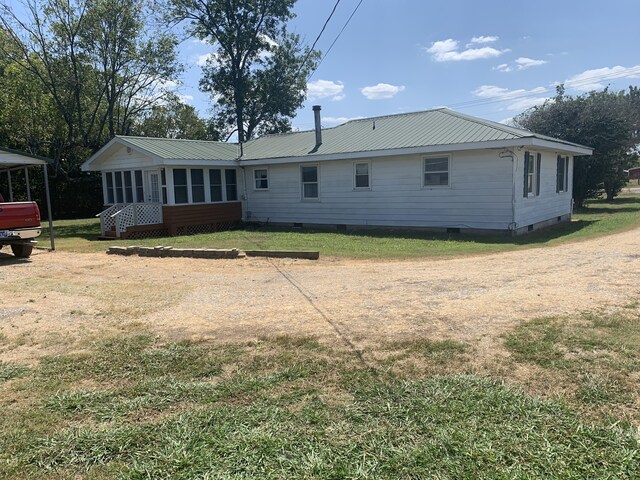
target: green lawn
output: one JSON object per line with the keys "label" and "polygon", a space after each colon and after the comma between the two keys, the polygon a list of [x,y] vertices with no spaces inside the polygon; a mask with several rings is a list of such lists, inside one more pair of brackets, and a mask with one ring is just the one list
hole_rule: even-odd
{"label": "green lawn", "polygon": [[[56,245],[59,250],[84,253],[103,251],[110,245],[158,245],[179,247],[296,250],[319,250],[322,256],[330,256],[354,258],[411,258],[488,253],[555,244],[592,238],[599,235],[618,232],[640,226],[640,195],[624,195],[612,202],[592,201],[587,209],[575,213],[574,221],[517,238],[460,234],[439,234],[403,231],[374,231],[342,233],[308,230],[295,231],[270,227],[256,228],[252,227],[234,231],[146,240],[109,241],[103,242],[95,240],[99,233],[99,224],[96,219],[68,220],[55,222]],[[45,246],[47,232],[43,232],[41,244]]]}
{"label": "green lawn", "polygon": [[[425,478],[460,479],[507,478],[637,478],[640,471],[640,441],[636,429],[617,412],[614,417],[601,414],[601,405],[632,406],[640,398],[636,387],[617,398],[608,391],[592,390],[587,383],[579,393],[559,395],[552,400],[532,396],[507,377],[473,375],[470,363],[475,347],[452,341],[413,341],[380,345],[376,361],[369,355],[366,367],[352,351],[323,345],[311,338],[274,337],[247,344],[223,345],[187,342],[173,343],[140,331],[137,335],[100,340],[82,353],[46,357],[30,369],[0,362],[0,398],[4,399],[0,423],[0,478],[152,478],[181,479],[204,478],[406,479]],[[574,354],[587,353],[597,344],[599,356],[589,355],[590,368],[605,376],[616,368],[606,357],[616,354],[627,366],[624,375],[639,371],[640,349],[636,329],[623,348],[617,341],[631,322],[637,325],[640,316],[626,312],[623,317],[611,316],[597,320],[584,319],[578,334],[561,333],[570,319],[549,319],[524,325],[504,341],[516,360],[503,359],[505,368],[540,363],[563,384],[571,385],[573,370],[582,368]],[[552,332],[537,354],[534,340],[548,330]],[[608,333],[603,340],[598,337],[603,328]],[[573,365],[568,372],[562,360]]]}

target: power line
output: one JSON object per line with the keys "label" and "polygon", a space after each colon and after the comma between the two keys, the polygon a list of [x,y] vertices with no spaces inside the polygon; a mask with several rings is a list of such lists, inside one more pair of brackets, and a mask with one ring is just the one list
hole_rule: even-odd
{"label": "power line", "polygon": [[298,75],[303,67],[306,63],[314,48],[321,37],[326,28],[328,24],[335,12],[341,0],[337,0],[330,14],[326,20],[320,32],[317,36],[311,47],[308,52],[303,61],[300,65],[296,73],[296,77]]}
{"label": "power line", "polygon": [[351,14],[336,37],[333,41],[328,49],[322,57],[316,68],[312,71],[307,79],[307,83],[309,80],[321,65],[323,61],[330,52],[335,44],[342,34],[359,8],[364,0],[360,0]]}

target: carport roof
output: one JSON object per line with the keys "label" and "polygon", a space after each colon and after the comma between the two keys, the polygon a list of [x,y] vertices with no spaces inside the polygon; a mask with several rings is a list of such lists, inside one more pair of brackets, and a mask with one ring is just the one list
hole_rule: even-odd
{"label": "carport roof", "polygon": [[25,167],[39,165],[47,165],[47,159],[16,150],[0,147],[0,170],[5,170],[20,167]]}

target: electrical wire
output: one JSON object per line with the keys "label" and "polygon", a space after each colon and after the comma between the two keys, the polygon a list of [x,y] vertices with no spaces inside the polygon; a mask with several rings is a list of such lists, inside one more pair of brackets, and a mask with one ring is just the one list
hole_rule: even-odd
{"label": "electrical wire", "polygon": [[329,22],[333,16],[337,8],[341,1],[342,0],[337,0],[331,12],[325,22],[322,28],[312,45],[304,59],[301,63],[296,73],[296,77],[298,75],[303,67],[306,63],[308,59],[325,30]]}
{"label": "electrical wire", "polygon": [[338,40],[346,28],[357,11],[363,2],[365,0],[360,0],[356,6],[338,34],[320,60],[317,65],[308,76],[307,83],[320,66],[326,57],[330,52],[335,44]]}

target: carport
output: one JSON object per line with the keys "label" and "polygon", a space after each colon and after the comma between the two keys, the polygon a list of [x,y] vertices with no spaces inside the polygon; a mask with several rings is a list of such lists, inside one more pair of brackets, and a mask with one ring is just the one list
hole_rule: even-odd
{"label": "carport", "polygon": [[51,209],[50,193],[48,179],[48,159],[41,157],[32,155],[19,151],[0,147],[0,176],[6,175],[8,187],[8,191],[4,193],[6,196],[5,201],[14,202],[13,181],[12,172],[22,171],[24,174],[24,179],[26,183],[26,187],[27,201],[32,201],[29,171],[34,167],[42,167],[47,207],[47,213],[49,228],[50,246],[51,250],[55,250]]}

